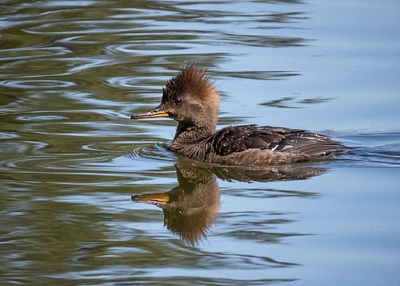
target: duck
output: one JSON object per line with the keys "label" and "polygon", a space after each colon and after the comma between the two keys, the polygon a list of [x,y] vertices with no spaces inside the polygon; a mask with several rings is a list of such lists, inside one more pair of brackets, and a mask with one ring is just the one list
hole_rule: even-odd
{"label": "duck", "polygon": [[159,105],[148,112],[133,114],[130,119],[135,120],[154,118],[172,118],[178,122],[175,135],[167,149],[180,156],[198,161],[221,165],[256,167],[283,165],[312,161],[330,159],[344,153],[348,147],[324,135],[306,130],[281,127],[262,126],[253,124],[228,126],[216,131],[219,113],[219,103],[220,93],[216,88],[213,81],[207,73],[205,68],[192,64],[188,64],[175,76],[168,80],[166,84],[162,89],[162,97]]}
{"label": "duck", "polygon": [[179,162],[175,165],[177,176],[178,186],[173,187],[170,191],[163,193],[153,193],[132,195],[131,200],[137,203],[145,203],[154,205],[162,209],[164,217],[164,226],[174,234],[178,234],[181,239],[192,246],[198,245],[201,241],[206,239],[210,228],[214,223],[214,217],[218,214],[220,207],[220,193],[215,174],[209,169],[193,166],[186,163]]}

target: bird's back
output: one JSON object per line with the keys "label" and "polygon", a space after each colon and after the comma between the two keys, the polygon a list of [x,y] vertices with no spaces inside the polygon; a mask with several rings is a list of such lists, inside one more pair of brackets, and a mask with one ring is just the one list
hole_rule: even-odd
{"label": "bird's back", "polygon": [[235,165],[258,166],[280,164],[288,164],[298,162],[323,159],[334,156],[343,152],[346,148],[339,143],[332,140],[325,136],[303,130],[277,127],[250,125],[243,125],[239,126],[232,126],[226,127],[218,131],[208,139],[208,143],[213,154],[211,161],[215,163]]}

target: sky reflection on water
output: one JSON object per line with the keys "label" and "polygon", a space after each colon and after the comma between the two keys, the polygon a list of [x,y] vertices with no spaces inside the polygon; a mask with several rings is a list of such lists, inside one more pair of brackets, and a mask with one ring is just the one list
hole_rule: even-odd
{"label": "sky reflection on water", "polygon": [[[0,234],[0,284],[61,285],[119,285],[126,284],[187,285],[264,285],[285,282],[290,285],[399,285],[399,166],[400,162],[399,89],[400,46],[398,17],[400,10],[399,1],[341,1],[337,2],[297,1],[15,1],[0,3]],[[206,189],[214,194],[214,205],[199,240],[183,240],[176,228],[164,226],[163,211],[156,206],[132,202],[131,195],[164,194],[174,189],[185,194],[187,184],[177,177],[177,165],[184,163],[162,147],[174,136],[175,122],[169,121],[131,122],[128,114],[146,110],[158,103],[164,82],[179,70],[185,62],[196,62],[207,67],[221,93],[220,126],[249,123],[307,129],[325,133],[353,148],[354,154],[333,161],[301,166],[302,171],[286,170],[252,171],[205,167],[209,180],[189,184],[193,190]],[[199,166],[186,166],[188,175]]]}

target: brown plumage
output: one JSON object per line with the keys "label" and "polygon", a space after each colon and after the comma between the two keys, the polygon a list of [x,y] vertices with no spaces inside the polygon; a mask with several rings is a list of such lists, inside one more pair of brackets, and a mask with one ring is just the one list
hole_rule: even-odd
{"label": "brown plumage", "polygon": [[156,193],[140,195],[132,195],[132,201],[139,202],[150,203],[162,208],[164,216],[164,225],[171,231],[178,234],[182,239],[192,245],[197,245],[200,240],[205,239],[208,231],[214,221],[214,217],[218,213],[220,205],[220,195],[215,174],[209,170],[196,167],[177,164],[176,167],[178,181],[179,185],[173,188],[168,193]]}
{"label": "brown plumage", "polygon": [[219,94],[203,69],[199,68],[194,65],[188,65],[179,74],[168,81],[163,91],[161,103],[158,107],[147,113],[133,115],[130,119],[137,119],[163,117],[169,117],[178,121],[177,129],[170,150],[191,159],[226,165],[259,166],[285,164],[330,158],[345,151],[346,147],[322,135],[302,130],[277,127],[251,125],[229,126],[215,132],[218,116]]}

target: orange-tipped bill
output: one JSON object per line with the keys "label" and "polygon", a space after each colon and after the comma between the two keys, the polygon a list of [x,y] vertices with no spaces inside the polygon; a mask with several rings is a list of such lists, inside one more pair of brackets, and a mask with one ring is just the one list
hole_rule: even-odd
{"label": "orange-tipped bill", "polygon": [[145,194],[143,195],[132,195],[131,197],[133,201],[138,202],[152,204],[159,206],[162,206],[168,203],[170,198],[168,194]]}
{"label": "orange-tipped bill", "polygon": [[169,117],[169,114],[158,107],[146,113],[133,114],[131,117],[131,119],[139,119],[156,118],[162,118]]}

